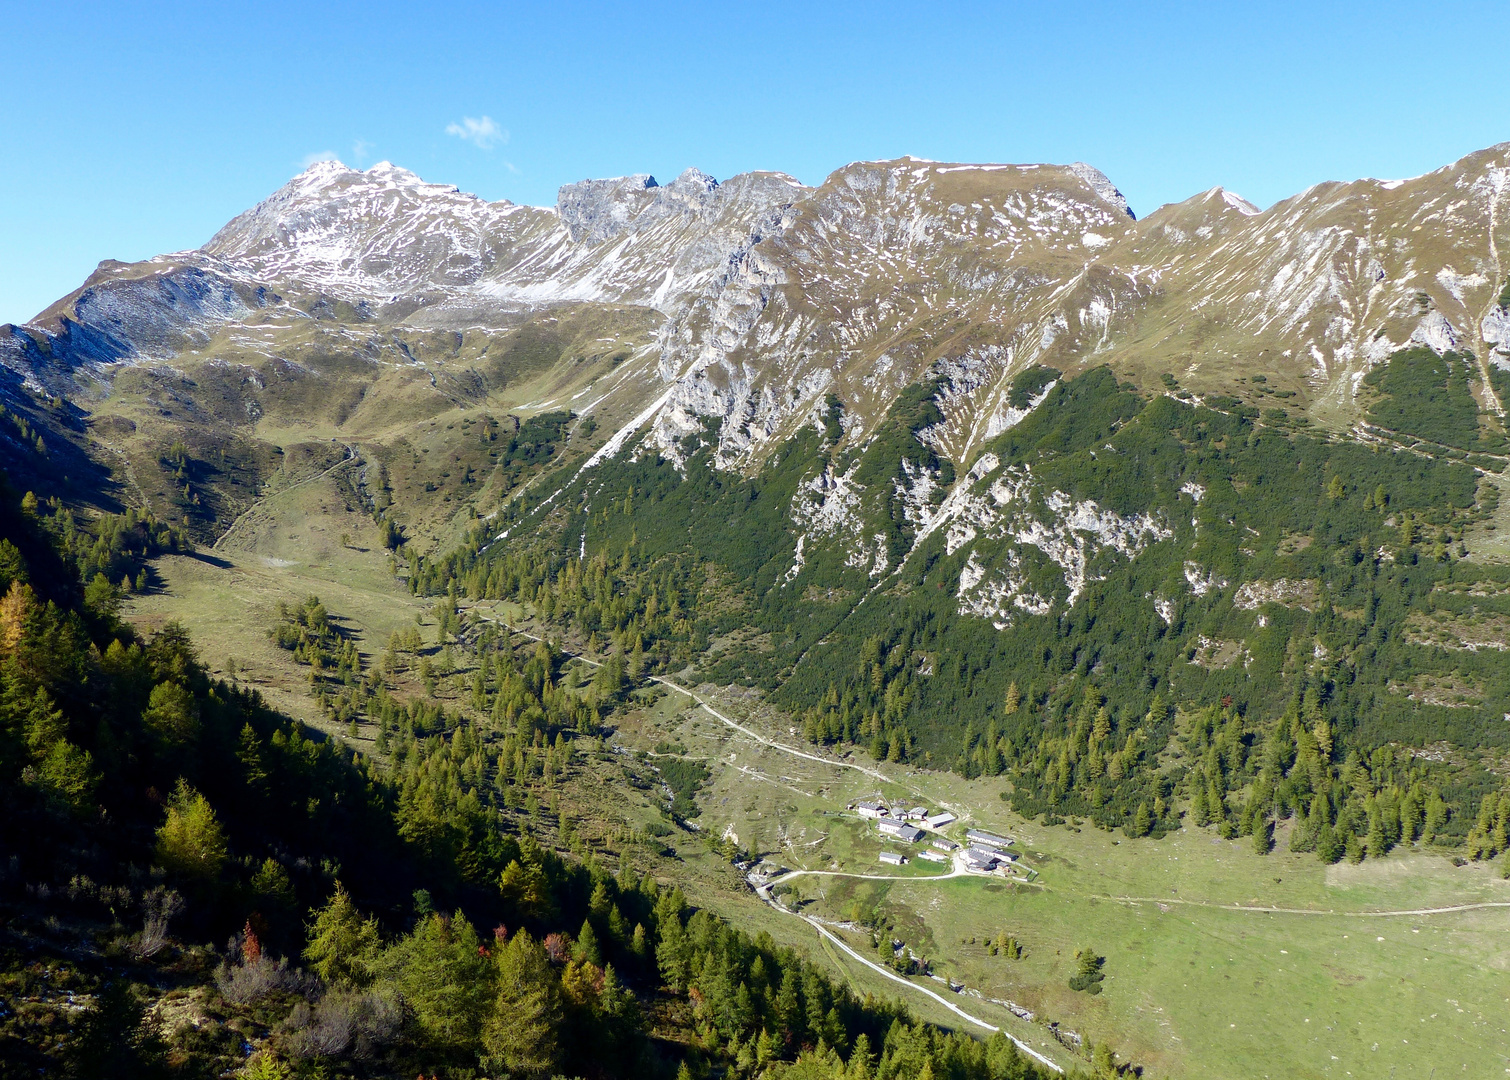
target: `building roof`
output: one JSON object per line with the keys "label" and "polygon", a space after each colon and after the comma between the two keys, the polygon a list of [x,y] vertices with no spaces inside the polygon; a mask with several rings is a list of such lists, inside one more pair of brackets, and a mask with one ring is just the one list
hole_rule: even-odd
{"label": "building roof", "polygon": [[967,831],[966,837],[974,844],[996,847],[1003,847],[1010,846],[1013,842],[1011,838],[999,836],[994,834],[972,829]]}

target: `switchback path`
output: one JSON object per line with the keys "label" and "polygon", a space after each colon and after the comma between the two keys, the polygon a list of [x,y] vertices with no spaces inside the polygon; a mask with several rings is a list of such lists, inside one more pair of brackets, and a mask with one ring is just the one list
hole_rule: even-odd
{"label": "switchback path", "polygon": [[949,872],[922,876],[867,874],[816,869],[801,869],[789,870],[765,883],[768,887],[783,883],[799,876],[823,876],[886,881],[898,884],[924,884],[963,877],[982,878],[992,878],[1006,881],[1015,887],[1030,887],[1046,891],[1047,886],[1040,882],[1033,882],[1021,877],[1002,878],[997,875],[969,870],[957,852]]}
{"label": "switchback path", "polygon": [[892,779],[876,770],[864,766],[811,754],[785,745],[765,737],[742,725],[715,709],[693,691],[662,677],[650,676],[650,681],[662,684],[687,696],[696,704],[726,725],[758,743],[800,758],[835,767],[855,770],[887,783],[898,784],[917,794],[916,788]]}
{"label": "switchback path", "polygon": [[816,919],[788,909],[775,900],[769,892],[769,885],[757,887],[757,891],[763,900],[777,911],[799,918],[813,927],[821,937],[834,944],[850,957],[878,974],[915,992],[924,994],[971,1024],[994,1033],[1004,1033],[1018,1049],[1040,1063],[1058,1073],[1065,1071],[1050,1059],[1020,1039],[1000,1027],[970,1013],[932,989],[922,986],[863,956]]}
{"label": "switchback path", "polygon": [[788,871],[770,880],[766,885],[773,886],[803,876],[821,876],[838,877],[867,880],[880,880],[901,883],[923,883],[967,876],[971,873],[956,859],[951,869],[946,873],[917,877],[897,875],[867,874],[822,870],[797,869]]}
{"label": "switchback path", "polygon": [[790,870],[777,878],[771,878],[769,884],[780,885],[794,878],[857,878],[861,881],[884,881],[899,882],[904,885],[910,885],[916,882],[943,881],[949,878],[965,878],[969,871],[956,866],[947,873],[931,873],[924,878],[911,878],[895,873],[847,873],[842,870]]}

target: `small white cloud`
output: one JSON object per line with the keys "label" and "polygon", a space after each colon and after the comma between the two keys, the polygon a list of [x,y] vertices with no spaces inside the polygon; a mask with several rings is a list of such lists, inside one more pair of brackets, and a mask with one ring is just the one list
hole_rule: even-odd
{"label": "small white cloud", "polygon": [[445,130],[448,135],[452,135],[472,143],[479,148],[485,150],[507,142],[510,134],[487,115],[480,118],[465,117],[461,123],[452,122],[448,124]]}
{"label": "small white cloud", "polygon": [[303,167],[307,168],[316,163],[326,161],[334,161],[338,160],[337,156],[334,151],[326,150],[307,154],[302,160]]}
{"label": "small white cloud", "polygon": [[357,139],[353,145],[353,158],[358,165],[364,164],[369,158],[375,145],[365,140]]}

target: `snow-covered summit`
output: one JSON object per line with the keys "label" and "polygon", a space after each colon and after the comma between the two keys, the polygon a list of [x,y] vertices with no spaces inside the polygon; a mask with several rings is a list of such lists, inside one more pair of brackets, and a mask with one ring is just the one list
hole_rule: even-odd
{"label": "snow-covered summit", "polygon": [[364,172],[352,169],[335,160],[315,163],[255,207],[226,224],[201,250],[206,254],[244,266],[253,277],[282,285],[363,297],[402,294],[433,287],[456,287],[474,282],[490,263],[491,238],[517,208],[509,202],[491,203],[451,186],[428,183],[415,174],[385,161]]}

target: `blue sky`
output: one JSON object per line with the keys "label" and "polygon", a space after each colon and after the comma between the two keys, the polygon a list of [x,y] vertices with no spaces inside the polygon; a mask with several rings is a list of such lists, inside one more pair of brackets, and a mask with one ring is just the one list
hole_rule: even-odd
{"label": "blue sky", "polygon": [[1219,183],[1264,206],[1322,180],[1416,175],[1510,136],[1510,121],[1500,89],[1509,35],[1502,4],[819,4],[438,4],[21,4],[0,0],[5,46],[0,88],[0,322],[24,320],[79,285],[101,258],[132,260],[197,245],[320,155],[364,167],[384,159],[491,199],[550,204],[561,182],[644,171],[666,180],[692,164],[722,178],[748,169],[780,169],[812,184],[846,161],[914,155],[943,161],[1089,161],[1111,176],[1140,215]]}

